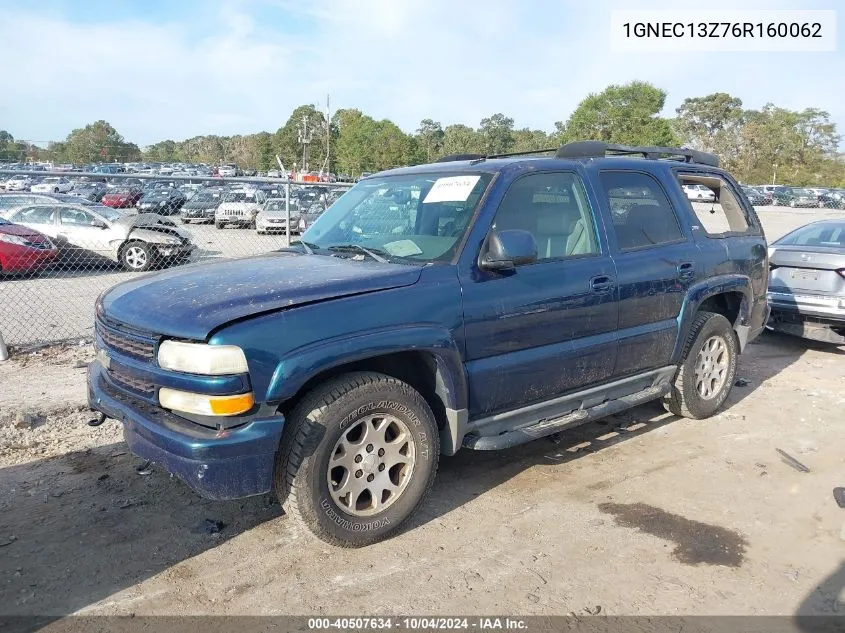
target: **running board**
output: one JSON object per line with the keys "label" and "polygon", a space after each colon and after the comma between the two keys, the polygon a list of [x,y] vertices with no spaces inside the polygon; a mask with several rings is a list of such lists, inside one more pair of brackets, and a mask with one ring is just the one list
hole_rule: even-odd
{"label": "running board", "polygon": [[[500,434],[486,436],[469,434],[464,437],[463,446],[475,450],[499,450],[508,448],[559,432],[563,430],[614,414],[665,396],[671,391],[675,367],[666,367],[649,376],[651,385],[633,393],[619,396],[589,407],[570,410],[560,415],[546,417],[530,424],[509,430],[503,430]],[[569,402],[578,398],[578,394],[562,399]]]}

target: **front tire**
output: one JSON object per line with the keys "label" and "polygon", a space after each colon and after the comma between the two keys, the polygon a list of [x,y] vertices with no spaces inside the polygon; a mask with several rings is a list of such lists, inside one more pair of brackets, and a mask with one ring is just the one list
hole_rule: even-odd
{"label": "front tire", "polygon": [[342,547],[361,547],[381,540],[396,532],[418,509],[433,485],[439,457],[439,437],[436,421],[426,400],[408,384],[386,375],[368,372],[355,372],[331,380],[308,395],[290,414],[275,469],[275,489],[286,512],[295,517],[320,539]]}
{"label": "front tire", "polygon": [[133,272],[143,272],[147,271],[153,266],[154,260],[152,248],[147,243],[139,241],[134,241],[125,245],[122,249],[120,255],[120,262],[124,269]]}
{"label": "front tire", "polygon": [[215,227],[218,229],[223,229],[225,226],[225,224],[221,222],[215,222]]}
{"label": "front tire", "polygon": [[675,415],[695,419],[709,418],[720,408],[729,394],[734,382],[738,357],[738,344],[731,323],[719,313],[701,312],[696,315],[687,338],[683,360],[671,391],[663,400],[664,408]]}

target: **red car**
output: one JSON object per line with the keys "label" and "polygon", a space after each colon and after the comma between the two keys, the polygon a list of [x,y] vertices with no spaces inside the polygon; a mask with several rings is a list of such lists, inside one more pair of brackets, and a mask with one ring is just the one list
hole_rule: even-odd
{"label": "red car", "polygon": [[0,273],[25,273],[41,269],[48,264],[56,257],[58,250],[48,237],[27,227],[11,223],[0,217]]}
{"label": "red car", "polygon": [[100,204],[114,208],[128,208],[136,206],[143,194],[142,189],[135,187],[124,187],[114,189],[106,193],[101,199]]}

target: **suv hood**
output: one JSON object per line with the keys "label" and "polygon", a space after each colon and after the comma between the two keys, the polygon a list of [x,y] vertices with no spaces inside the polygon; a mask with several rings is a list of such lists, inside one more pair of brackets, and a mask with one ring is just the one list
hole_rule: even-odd
{"label": "suv hood", "polygon": [[102,296],[102,306],[105,316],[140,330],[190,340],[206,340],[213,330],[231,321],[312,302],[411,285],[419,280],[422,266],[355,261],[346,258],[285,252],[277,252],[260,256],[179,267],[119,284]]}

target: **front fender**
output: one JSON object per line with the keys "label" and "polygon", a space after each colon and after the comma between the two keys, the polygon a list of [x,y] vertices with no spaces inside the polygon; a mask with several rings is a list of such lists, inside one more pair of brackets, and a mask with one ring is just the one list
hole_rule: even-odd
{"label": "front fender", "polygon": [[393,353],[415,351],[429,353],[435,359],[437,390],[446,408],[457,411],[466,410],[468,395],[466,377],[459,349],[447,329],[420,324],[377,330],[365,333],[328,339],[293,350],[281,358],[271,378],[266,397],[266,402],[281,402],[294,396],[308,380],[325,371],[350,363]]}
{"label": "front fender", "polygon": [[743,349],[749,325],[750,311],[753,301],[753,289],[750,278],[744,275],[733,274],[714,277],[690,286],[686,293],[678,318],[678,335],[672,358],[674,363],[680,362],[686,340],[695,315],[704,301],[715,295],[731,292],[740,292],[743,296],[736,322],[732,324]]}

